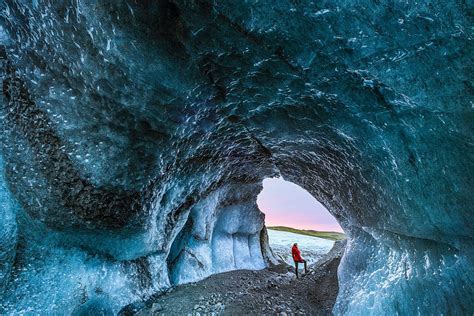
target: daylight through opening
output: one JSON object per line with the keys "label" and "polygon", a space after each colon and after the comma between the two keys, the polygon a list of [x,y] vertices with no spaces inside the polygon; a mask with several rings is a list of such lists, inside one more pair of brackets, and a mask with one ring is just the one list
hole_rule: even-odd
{"label": "daylight through opening", "polygon": [[314,264],[325,254],[331,249],[336,240],[340,240],[345,238],[342,228],[337,221],[321,203],[314,198],[311,194],[301,187],[282,178],[268,178],[263,180],[263,189],[258,196],[257,201],[258,207],[265,215],[265,223],[268,229],[269,243],[274,253],[282,260],[291,265],[293,264],[293,260],[291,250],[293,244],[297,243],[303,257],[309,264]]}

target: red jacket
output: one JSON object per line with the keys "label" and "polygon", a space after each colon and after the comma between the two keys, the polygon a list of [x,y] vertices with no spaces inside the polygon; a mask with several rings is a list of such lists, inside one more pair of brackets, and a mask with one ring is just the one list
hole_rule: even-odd
{"label": "red jacket", "polygon": [[302,258],[300,252],[297,246],[295,245],[293,245],[292,250],[292,254],[293,260],[296,262],[300,262],[304,260]]}

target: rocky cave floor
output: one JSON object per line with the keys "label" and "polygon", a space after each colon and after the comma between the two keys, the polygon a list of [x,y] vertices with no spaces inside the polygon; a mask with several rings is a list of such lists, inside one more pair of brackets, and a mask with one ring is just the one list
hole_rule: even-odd
{"label": "rocky cave floor", "polygon": [[118,315],[253,315],[257,314],[282,315],[330,315],[338,292],[337,268],[345,246],[345,242],[337,242],[331,251],[322,258],[314,265],[309,267],[308,273],[301,275],[297,280],[294,272],[294,268],[282,263],[273,267],[258,271],[244,270],[238,270],[213,275],[201,281],[177,286],[164,293],[159,294],[145,302],[132,304],[124,308]]}

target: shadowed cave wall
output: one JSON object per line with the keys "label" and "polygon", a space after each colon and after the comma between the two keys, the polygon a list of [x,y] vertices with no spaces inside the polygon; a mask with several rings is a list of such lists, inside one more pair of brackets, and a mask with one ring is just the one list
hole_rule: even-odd
{"label": "shadowed cave wall", "polygon": [[328,208],[350,237],[339,271],[340,290],[334,313],[469,313],[473,311],[473,228],[471,219],[473,150],[472,127],[472,19],[469,5],[461,1],[417,4],[380,1],[277,2],[135,1],[5,1],[0,4],[0,52],[2,88],[2,142],[0,274],[1,312],[72,312],[103,304],[115,312],[130,302],[144,298],[173,284],[196,280],[217,272],[241,268],[261,269],[274,260],[265,241],[264,217],[255,205],[263,178],[278,175],[305,188]]}

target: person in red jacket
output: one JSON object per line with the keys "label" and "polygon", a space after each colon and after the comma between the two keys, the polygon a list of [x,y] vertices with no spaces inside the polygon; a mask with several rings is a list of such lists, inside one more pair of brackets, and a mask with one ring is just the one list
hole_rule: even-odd
{"label": "person in red jacket", "polygon": [[304,263],[304,268],[306,274],[307,272],[307,262],[301,256],[300,251],[298,248],[297,242],[296,244],[295,242],[292,248],[292,256],[295,264],[296,276],[298,279],[298,263]]}

